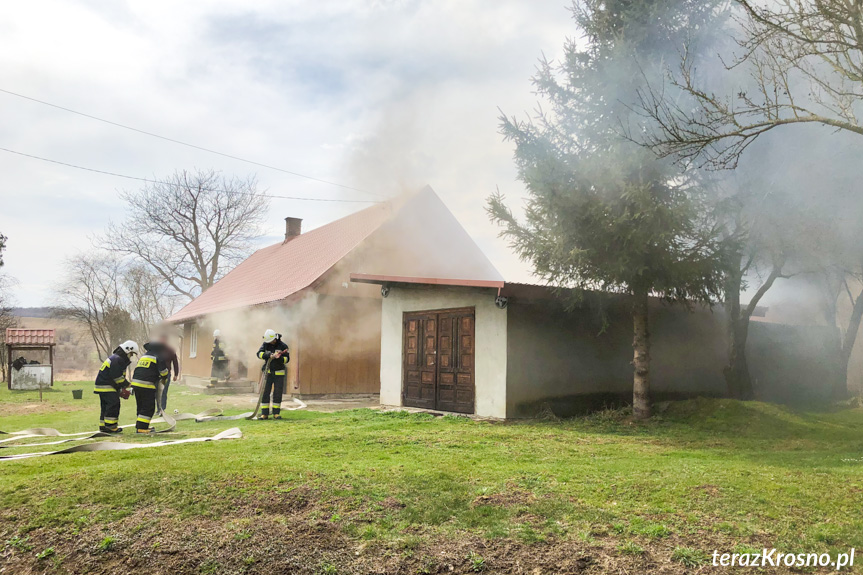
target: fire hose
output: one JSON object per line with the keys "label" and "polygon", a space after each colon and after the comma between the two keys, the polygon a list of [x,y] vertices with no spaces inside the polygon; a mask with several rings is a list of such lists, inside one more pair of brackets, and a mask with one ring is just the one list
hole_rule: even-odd
{"label": "fire hose", "polygon": [[[54,428],[31,428],[19,431],[11,432],[0,431],[0,435],[11,435],[12,437],[0,439],[0,448],[19,447],[30,445],[52,445],[75,441],[79,441],[94,438],[114,436],[115,434],[100,431],[94,432],[62,433]],[[174,414],[170,417],[173,423],[168,428],[156,431],[156,433],[165,433],[173,430],[177,421],[194,419],[196,422],[209,421],[215,416],[219,416],[223,411],[219,409],[209,409],[197,414],[185,413]],[[14,442],[35,437],[65,437],[69,438],[52,442],[10,445],[3,445],[8,442]],[[168,421],[164,418],[154,419],[152,423],[163,423]],[[134,427],[135,423],[119,427],[123,428]]]}
{"label": "fire hose", "polygon": [[[155,429],[153,433],[170,433],[176,428],[177,421],[193,419],[197,422],[225,420],[255,419],[262,403],[272,355],[266,362],[259,381],[258,396],[254,411],[232,416],[223,416],[221,409],[209,409],[197,414],[183,413],[167,414],[160,403],[164,387],[162,381],[158,382],[156,392],[156,410],[160,417],[150,423],[167,423],[169,427],[162,429]],[[14,432],[0,431],[0,435],[13,435],[9,438],[0,439],[0,449],[7,448],[64,444],[68,442],[82,441],[112,436],[113,434],[100,431],[92,432],[64,433],[52,428],[31,428]],[[241,437],[243,433],[237,428],[232,428],[210,438],[195,438],[183,440],[164,441],[147,444],[131,444],[112,442],[101,442],[79,445],[56,451],[0,456],[2,460],[20,459],[37,456],[88,451],[115,450],[190,442],[206,441]],[[3,445],[7,443],[38,437],[66,437],[58,441]],[[307,408],[306,404],[294,397],[297,406],[282,408],[287,411]],[[128,399],[128,393],[121,391],[122,399]],[[121,428],[134,427],[134,424],[121,426]]]}
{"label": "fire hose", "polygon": [[[53,428],[31,428],[14,432],[0,431],[0,435],[9,435],[14,436],[0,440],[0,449],[7,448],[64,444],[68,442],[81,441],[113,436],[114,434],[100,431],[92,432],[63,433]],[[194,420],[198,422],[229,420],[254,419],[259,411],[263,398],[271,358],[267,363],[259,381],[259,393],[254,411],[232,416],[222,416],[222,409],[209,409],[197,414],[185,413],[167,414],[161,404],[163,386],[161,382],[157,385],[156,406],[160,417],[150,423],[168,423],[168,428],[154,430],[154,433],[169,433],[175,429],[177,421],[186,420]],[[3,460],[88,451],[113,450],[191,442],[207,441],[243,437],[239,428],[232,428],[210,438],[197,438],[157,442],[148,444],[131,444],[112,442],[102,442],[79,445],[56,451],[0,456]],[[8,442],[13,442],[38,437],[66,437],[58,441],[3,445]],[[284,408],[283,410],[296,410],[307,408],[306,404],[294,397],[297,406]],[[135,423],[119,427],[123,428],[134,427]]]}
{"label": "fire hose", "polygon": [[216,441],[226,439],[238,439],[242,437],[242,431],[235,427],[221,432],[211,437],[192,438],[177,440],[167,440],[150,443],[134,443],[100,442],[79,445],[56,451],[28,453],[4,456],[0,454],[0,460],[15,460],[50,455],[84,452],[146,448],[197,442]]}
{"label": "fire hose", "polygon": [[[32,428],[15,432],[8,432],[0,431],[0,434],[12,435],[12,437],[0,440],[0,448],[29,447],[61,444],[65,443],[113,436],[114,434],[103,432],[83,432],[67,434],[52,428]],[[193,438],[181,440],[169,440],[145,444],[136,444],[112,442],[100,442],[77,445],[56,451],[28,453],[4,456],[0,454],[0,460],[21,459],[46,455],[107,450],[122,450],[143,447],[170,445],[182,443],[241,438],[243,433],[237,428],[232,428],[209,438]],[[150,423],[168,423],[168,428],[156,430],[155,433],[167,433],[175,430],[177,420],[209,421],[223,413],[220,409],[209,409],[197,414],[183,413],[168,415],[163,410],[159,400],[163,387],[160,382],[157,388],[157,409],[161,417],[154,420]],[[68,437],[59,441],[4,445],[3,443],[34,437]],[[120,427],[134,427],[135,423]]]}
{"label": "fire hose", "polygon": [[[270,362],[272,361],[272,355],[267,361],[260,377],[258,387],[258,399],[254,411],[232,416],[214,415],[216,416],[206,416],[195,421],[238,420],[244,419],[249,420],[255,419],[261,406],[266,384],[266,378],[269,371]],[[294,407],[284,407],[280,409],[283,411],[292,411],[307,408],[306,404],[297,398],[292,399],[297,405]]]}

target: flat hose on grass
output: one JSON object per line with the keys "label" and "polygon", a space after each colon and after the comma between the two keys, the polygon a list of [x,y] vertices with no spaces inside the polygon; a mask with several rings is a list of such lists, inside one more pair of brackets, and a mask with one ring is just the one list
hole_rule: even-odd
{"label": "flat hose on grass", "polygon": [[[160,417],[150,422],[154,424],[167,422],[168,428],[154,430],[154,433],[171,433],[176,427],[177,421],[190,420],[201,422],[228,420],[251,420],[256,417],[262,402],[270,360],[268,360],[259,382],[259,390],[257,402],[254,411],[231,416],[224,416],[221,409],[208,409],[197,414],[188,413],[166,414],[160,402],[164,386],[161,382],[157,384],[156,407]],[[113,434],[99,431],[93,432],[64,433],[52,428],[31,428],[20,431],[8,432],[0,430],[0,435],[9,435],[14,436],[0,440],[0,449],[5,448],[51,445],[115,436]],[[112,442],[103,442],[73,447],[58,451],[10,456],[0,456],[4,459],[29,457],[59,453],[70,453],[80,451],[96,451],[110,448],[83,449],[84,447],[98,445],[134,445]],[[52,442],[44,442],[4,445],[8,442],[14,442],[35,437],[64,437],[68,438]],[[300,399],[292,399],[298,406],[282,408],[282,410],[289,411],[303,409],[307,407]],[[124,428],[134,427],[135,423],[119,427]],[[165,441],[148,445],[166,444]],[[209,440],[205,438],[194,441]],[[215,435],[213,439],[221,437]],[[183,442],[192,440],[179,440]]]}
{"label": "flat hose on grass", "polygon": [[[13,435],[14,437],[0,439],[0,448],[46,445],[53,445],[75,441],[81,441],[98,438],[113,436],[114,434],[99,431],[93,432],[83,432],[67,434],[52,428],[32,428],[21,431],[11,432],[0,431],[0,434]],[[203,421],[215,416],[221,415],[222,411],[218,409],[209,409],[197,414],[183,413],[169,415],[164,412],[160,400],[164,386],[160,381],[157,386],[156,406],[159,417],[150,423],[168,423],[168,428],[154,430],[155,433],[168,433],[176,429],[176,421],[192,419],[196,421]],[[3,445],[8,442],[13,442],[36,437],[66,437],[70,438],[53,442]],[[120,427],[125,428],[134,427],[136,424],[129,424]]]}
{"label": "flat hose on grass", "polygon": [[0,455],[0,460],[13,460],[52,455],[81,452],[137,449],[189,443],[216,441],[226,439],[238,439],[243,437],[240,429],[235,427],[221,432],[212,437],[192,438],[177,440],[166,440],[150,443],[134,443],[100,442],[79,445],[56,451],[18,454],[5,456]]}
{"label": "flat hose on grass", "polygon": [[[249,420],[255,419],[260,409],[264,393],[266,382],[266,377],[269,371],[270,362],[272,361],[272,357],[267,360],[259,380],[258,393],[258,399],[254,411],[232,416],[224,416],[220,415],[204,417],[196,421],[238,420],[242,419]],[[297,398],[292,399],[297,405],[294,407],[288,407],[280,408],[284,411],[289,411],[307,408],[306,404]]]}
{"label": "flat hose on grass", "polygon": [[[13,432],[0,431],[0,434],[13,436],[8,438],[0,439],[0,448],[20,447],[30,445],[52,445],[75,441],[81,441],[96,438],[116,436],[115,434],[98,431],[92,431],[73,433],[62,433],[52,428],[32,428]],[[219,416],[223,411],[219,409],[209,409],[197,414],[187,413],[172,414],[171,418],[174,424],[165,429],[157,431],[157,433],[164,433],[172,431],[177,421],[185,420],[208,421],[215,416]],[[37,437],[66,437],[69,438],[53,442],[5,445],[9,442],[14,442]],[[167,421],[162,418],[157,418],[151,423],[163,423]],[[134,427],[135,423],[119,427],[125,428]]]}

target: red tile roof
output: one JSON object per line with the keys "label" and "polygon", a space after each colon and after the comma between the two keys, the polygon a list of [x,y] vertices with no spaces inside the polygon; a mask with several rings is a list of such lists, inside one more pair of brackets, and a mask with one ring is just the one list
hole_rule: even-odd
{"label": "red tile roof", "polygon": [[178,323],[214,313],[279,301],[311,286],[355,249],[360,256],[351,261],[351,269],[341,270],[347,283],[350,272],[420,277],[441,277],[468,280],[502,281],[500,275],[432,189],[427,187],[417,193],[373,206],[278,244],[258,250],[205,292],[166,321]]}
{"label": "red tile roof", "polygon": [[55,343],[55,329],[30,329],[6,328],[6,343],[16,345],[51,345]]}
{"label": "red tile roof", "polygon": [[295,237],[291,240],[260,249],[254,253],[206,291],[168,319],[169,322],[180,322],[211,313],[267,303],[281,300],[309,286],[326,272],[380,226],[392,214],[392,205],[383,202]]}

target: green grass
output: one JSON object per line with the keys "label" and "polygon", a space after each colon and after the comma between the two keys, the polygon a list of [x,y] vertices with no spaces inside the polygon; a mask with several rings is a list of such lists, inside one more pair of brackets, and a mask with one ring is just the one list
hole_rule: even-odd
{"label": "green grass", "polygon": [[[490,540],[509,538],[527,544],[571,537],[589,541],[610,537],[619,553],[638,557],[651,545],[666,545],[671,559],[687,566],[701,565],[712,550],[701,548],[699,542],[721,537],[742,548],[754,541],[767,542],[785,552],[843,551],[863,544],[863,409],[804,413],[773,405],[722,400],[695,400],[676,403],[649,423],[633,423],[619,413],[556,422],[480,423],[463,418],[357,410],[326,414],[307,411],[287,412],[283,422],[179,422],[176,438],[212,435],[236,424],[243,429],[244,439],[119,452],[97,452],[0,462],[0,524],[6,545],[27,549],[28,533],[41,527],[72,532],[97,523],[109,526],[141,507],[185,516],[231,517],[237,502],[274,495],[313,499],[316,519],[331,523],[359,541],[397,542],[402,553],[413,553],[417,544],[408,538],[432,534],[446,537],[468,532]],[[93,430],[99,414],[92,384],[61,384],[38,406],[35,393],[0,391],[0,428],[10,431],[31,427],[54,427],[66,432]],[[220,405],[213,396],[201,396],[173,387],[169,408],[193,412]],[[252,536],[241,518],[230,524],[237,542]],[[133,422],[134,400],[124,402],[120,424]],[[474,554],[467,559],[473,571],[483,571],[487,555]],[[85,388],[84,400],[71,400],[72,388]],[[116,547],[112,536],[105,538],[103,553]],[[336,566],[322,561],[319,572],[332,573]],[[0,449],[2,453],[32,452],[32,448]],[[207,563],[200,572],[216,572],[220,566]],[[122,441],[155,441],[127,436]]]}
{"label": "green grass", "polygon": [[672,560],[680,563],[687,567],[696,567],[708,562],[707,554],[701,550],[682,547],[676,547],[673,551],[671,556]]}

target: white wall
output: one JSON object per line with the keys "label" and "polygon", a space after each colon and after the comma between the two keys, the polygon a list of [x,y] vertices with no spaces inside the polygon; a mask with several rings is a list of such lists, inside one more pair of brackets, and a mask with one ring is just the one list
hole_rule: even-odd
{"label": "white wall", "polygon": [[11,369],[11,381],[10,388],[14,390],[27,390],[50,389],[51,383],[52,366],[48,365],[25,365],[19,370]]}
{"label": "white wall", "polygon": [[392,287],[388,297],[382,300],[381,371],[381,405],[401,406],[402,377],[403,314],[407,312],[426,311],[467,307],[475,307],[475,354],[476,416],[506,418],[507,330],[507,310],[498,309],[494,304],[496,290],[485,289],[413,286],[409,287]]}

